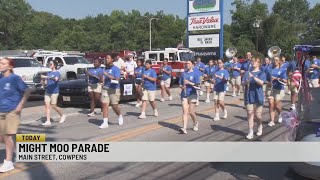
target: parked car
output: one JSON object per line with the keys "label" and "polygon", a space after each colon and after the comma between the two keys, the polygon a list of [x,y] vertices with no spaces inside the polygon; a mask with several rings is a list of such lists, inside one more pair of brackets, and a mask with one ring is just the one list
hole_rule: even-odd
{"label": "parked car", "polygon": [[[88,93],[88,83],[86,79],[76,79],[78,80],[73,80],[62,82],[59,83],[60,92],[59,93],[59,97],[58,99],[59,105],[80,105],[78,104],[85,105],[89,105],[90,103],[90,99]],[[120,82],[121,92],[120,101],[123,101],[136,99],[136,93],[134,85],[134,81],[131,79],[121,79]]]}
{"label": "parked car", "polygon": [[48,66],[48,63],[52,60],[56,59],[58,62],[58,71],[60,72],[62,81],[69,80],[79,79],[83,79],[85,75],[85,69],[92,68],[93,68],[93,64],[92,64],[84,58],[82,56],[72,55],[52,55],[46,57],[44,63],[45,66]]}
{"label": "parked car", "polygon": [[41,74],[45,75],[46,74],[51,71],[51,70],[52,69],[43,67],[36,59],[27,57],[8,57],[13,60],[15,65],[13,69],[14,73],[20,76],[24,82],[29,86],[27,87],[34,89],[33,94],[40,94],[40,95],[44,94],[44,89],[43,84],[41,81]]}

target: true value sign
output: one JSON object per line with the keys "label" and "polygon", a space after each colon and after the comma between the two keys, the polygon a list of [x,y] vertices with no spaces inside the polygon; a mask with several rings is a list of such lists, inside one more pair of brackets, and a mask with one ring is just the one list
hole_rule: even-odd
{"label": "true value sign", "polygon": [[220,29],[220,15],[204,15],[202,16],[194,16],[188,17],[188,25],[189,31],[203,30],[207,30]]}

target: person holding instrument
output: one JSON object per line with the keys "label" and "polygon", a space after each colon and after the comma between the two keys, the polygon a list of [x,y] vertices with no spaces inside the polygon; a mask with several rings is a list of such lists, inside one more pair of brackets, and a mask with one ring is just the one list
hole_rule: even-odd
{"label": "person holding instrument", "polygon": [[50,112],[51,106],[61,117],[59,123],[64,123],[66,118],[61,109],[57,107],[57,103],[59,92],[59,85],[58,83],[60,79],[60,75],[59,71],[57,71],[58,62],[55,60],[49,62],[49,67],[50,67],[52,71],[47,74],[47,76],[43,75],[41,75],[41,78],[46,79],[46,83],[45,100],[45,109],[47,118],[46,122],[41,125],[45,126],[49,126],[51,125]]}
{"label": "person holding instrument", "polygon": [[220,119],[219,112],[219,108],[220,106],[223,111],[223,115],[224,114],[222,118],[225,119],[227,118],[227,111],[225,107],[224,100],[225,94],[226,92],[227,82],[229,78],[229,74],[227,70],[224,69],[224,64],[222,60],[218,60],[218,64],[219,70],[215,72],[214,76],[213,76],[214,88],[214,110],[215,116],[213,120],[215,121],[219,121]]}
{"label": "person holding instrument", "polygon": [[103,111],[103,123],[98,127],[101,129],[108,128],[109,106],[110,105],[118,117],[118,123],[119,125],[123,125],[123,117],[121,113],[121,110],[119,106],[120,96],[120,82],[119,84],[121,73],[119,68],[113,64],[113,60],[115,56],[115,55],[108,54],[106,57],[105,66],[106,66],[103,72],[104,86],[102,90],[101,98],[101,102]]}
{"label": "person holding instrument", "polygon": [[145,70],[145,67],[143,66],[144,62],[144,59],[138,59],[137,62],[137,68],[135,68],[135,84],[137,99],[137,103],[135,107],[141,107],[142,105],[142,76]]}
{"label": "person holding instrument", "polygon": [[161,100],[159,101],[163,102],[165,101],[164,97],[165,93],[166,92],[169,97],[170,102],[172,100],[172,96],[170,91],[171,79],[172,68],[169,64],[168,66],[168,60],[166,57],[163,62],[163,64],[160,70],[162,74],[160,85],[161,85]]}
{"label": "person holding instrument", "polygon": [[95,108],[96,104],[100,103],[102,88],[102,84],[101,86],[102,80],[102,79],[98,78],[103,74],[103,70],[101,67],[101,62],[98,58],[94,60],[94,68],[92,68],[86,71],[86,73],[88,80],[88,91],[90,99],[90,112],[88,115],[88,116],[93,117],[95,114]]}
{"label": "person holding instrument", "polygon": [[282,104],[281,102],[285,95],[284,88],[284,87],[287,82],[287,78],[288,80],[286,69],[281,68],[281,63],[279,57],[275,57],[274,60],[274,69],[270,72],[271,90],[269,97],[269,111],[271,122],[267,125],[271,126],[275,126],[274,120],[275,122],[275,111],[277,111],[279,115],[278,122],[280,123],[282,122],[282,118],[280,114],[282,110]]}
{"label": "person holding instrument", "polygon": [[254,126],[254,120],[258,121],[257,122],[258,130],[256,134],[259,136],[263,135],[262,134],[262,113],[264,101],[264,97],[263,86],[266,80],[266,74],[260,69],[261,63],[260,58],[252,58],[251,63],[253,70],[251,71],[246,72],[243,78],[243,85],[247,85],[248,91],[246,95],[248,96],[246,99],[247,102],[245,102],[246,106],[247,116],[248,120],[249,132],[246,138],[251,140],[254,136],[253,128]]}
{"label": "person holding instrument", "polygon": [[319,84],[320,70],[320,61],[316,56],[312,56],[310,60],[306,60],[305,65],[305,70],[307,71],[308,75],[309,87],[314,88],[319,88]]}
{"label": "person holding instrument", "polygon": [[200,85],[200,81],[199,74],[195,72],[194,71],[193,69],[195,62],[191,60],[188,60],[185,65],[186,65],[186,69],[179,80],[179,84],[181,89],[181,95],[180,93],[181,98],[182,110],[183,116],[182,114],[183,127],[180,129],[183,134],[187,134],[187,129],[188,117],[189,113],[191,117],[193,122],[193,130],[198,132],[198,128],[199,124],[197,120],[196,122],[195,105],[197,101],[197,90],[195,86],[199,86]]}
{"label": "person holding instrument", "polygon": [[210,103],[210,94],[213,88],[213,84],[212,84],[210,79],[212,79],[212,77],[214,74],[216,70],[215,66],[214,65],[212,58],[210,61],[209,59],[209,65],[210,66],[206,67],[204,75],[205,84],[204,82],[206,89],[207,98],[205,102],[206,103]]}
{"label": "person holding instrument", "polygon": [[[235,95],[240,96],[240,92],[241,78],[240,73],[241,69],[241,65],[238,61],[238,58],[236,57],[233,58],[233,63],[231,65],[231,71],[233,72],[232,74],[231,81],[233,93],[232,97],[233,96],[234,97],[237,96]],[[237,91],[237,95],[236,93]]]}
{"label": "person holding instrument", "polygon": [[145,63],[145,70],[142,76],[143,80],[143,87],[142,106],[142,111],[140,116],[138,117],[141,119],[145,119],[146,117],[145,110],[146,112],[147,101],[149,101],[151,105],[154,112],[154,116],[157,117],[159,116],[157,109],[155,100],[156,92],[156,85],[157,75],[154,69],[151,68],[152,63],[151,60],[147,60]]}

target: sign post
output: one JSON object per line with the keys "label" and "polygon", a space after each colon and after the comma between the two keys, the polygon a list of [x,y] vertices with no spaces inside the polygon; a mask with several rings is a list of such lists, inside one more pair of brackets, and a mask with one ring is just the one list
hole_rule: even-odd
{"label": "sign post", "polygon": [[[194,48],[195,54],[205,54],[204,57],[215,58],[223,58],[223,0],[187,0],[187,15],[188,19],[187,24],[187,48]],[[213,34],[211,31],[214,30],[219,30],[219,34]],[[195,31],[202,31],[202,34],[189,33]],[[203,33],[204,30],[207,33]],[[220,50],[217,52],[217,48]],[[201,50],[198,49],[201,48]],[[196,52],[199,51],[199,53]]]}

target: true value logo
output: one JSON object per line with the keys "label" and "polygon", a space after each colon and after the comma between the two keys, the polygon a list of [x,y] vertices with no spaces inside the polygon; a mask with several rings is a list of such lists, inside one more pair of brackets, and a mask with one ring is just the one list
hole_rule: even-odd
{"label": "true value logo", "polygon": [[192,18],[191,17],[191,21],[190,25],[195,25],[204,24],[217,23],[219,22],[219,18],[218,17],[216,18],[212,16],[213,17],[204,17],[196,18],[198,17]]}

